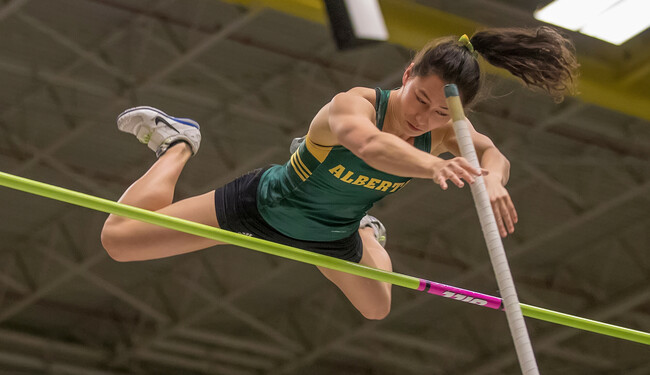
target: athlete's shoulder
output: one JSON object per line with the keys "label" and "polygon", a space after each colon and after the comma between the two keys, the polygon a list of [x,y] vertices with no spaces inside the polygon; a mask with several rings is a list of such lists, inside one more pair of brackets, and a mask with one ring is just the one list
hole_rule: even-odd
{"label": "athlete's shoulder", "polygon": [[354,87],[350,89],[346,92],[349,94],[355,95],[363,98],[373,105],[374,106],[375,106],[376,98],[376,93],[375,89],[370,88],[366,87]]}
{"label": "athlete's shoulder", "polygon": [[364,117],[373,122],[375,121],[375,90],[363,87],[355,87],[343,92],[339,93],[327,104],[319,111],[310,124],[309,136],[311,140],[317,144],[330,146],[341,144],[338,138],[332,131],[332,123],[338,119],[345,119],[344,124],[350,124],[349,120],[350,116],[357,117],[359,116]]}
{"label": "athlete's shoulder", "polygon": [[370,117],[374,115],[375,110],[376,94],[375,90],[365,87],[355,87],[335,95],[330,104],[331,104],[330,111],[337,113],[350,114],[348,113],[366,114]]}

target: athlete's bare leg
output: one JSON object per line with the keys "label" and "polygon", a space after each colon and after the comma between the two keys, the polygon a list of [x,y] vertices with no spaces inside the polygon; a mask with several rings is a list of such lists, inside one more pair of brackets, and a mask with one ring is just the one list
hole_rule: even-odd
{"label": "athlete's bare leg", "polygon": [[[191,151],[185,143],[180,143],[167,150],[146,173],[126,190],[119,202],[219,228],[214,205],[214,191],[172,203],[175,187],[183,168],[191,156]],[[114,215],[110,215],[106,221],[101,235],[102,243],[111,257],[119,261],[132,261],[162,258],[204,249],[221,243],[216,241]],[[368,319],[382,319],[390,312],[391,298],[391,284],[319,267],[322,273],[339,287],[358,310]],[[386,251],[376,240],[372,228],[359,229],[363,245],[363,254],[360,264],[391,271],[392,267],[390,259]]]}
{"label": "athlete's bare leg", "polygon": [[[318,267],[320,271],[342,291],[350,301],[361,313],[365,317],[369,319],[382,319],[386,317],[390,311],[391,303],[391,284],[321,267]],[[359,233],[363,242],[363,254],[360,264],[389,271],[392,271],[392,264],[389,256],[385,249],[377,242],[372,228],[367,227],[359,230]]]}
{"label": "athlete's bare leg", "polygon": [[[219,227],[216,217],[214,202],[214,191],[172,203],[175,187],[182,170],[192,154],[188,145],[182,142],[173,146],[164,153],[144,175],[128,188],[118,202],[212,226]],[[119,261],[132,261],[162,258],[194,251],[217,245],[220,242],[114,215],[110,215],[104,225],[101,236],[102,243],[111,257]]]}

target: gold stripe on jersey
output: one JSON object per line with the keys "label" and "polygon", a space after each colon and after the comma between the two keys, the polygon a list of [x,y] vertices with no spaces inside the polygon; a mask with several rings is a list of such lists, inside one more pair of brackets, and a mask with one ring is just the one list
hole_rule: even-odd
{"label": "gold stripe on jersey", "polygon": [[318,161],[322,163],[327,157],[329,153],[332,149],[332,146],[324,146],[317,144],[312,141],[308,135],[307,136],[305,142],[307,149]]}
{"label": "gold stripe on jersey", "polygon": [[290,161],[292,166],[294,170],[299,177],[302,181],[305,181],[309,176],[307,173],[302,170],[296,157],[298,153],[298,151],[297,151],[291,156]]}
{"label": "gold stripe on jersey", "polygon": [[307,176],[310,176],[312,173],[302,160],[299,152],[296,152],[296,158],[299,164],[299,166],[303,172],[306,172]]}

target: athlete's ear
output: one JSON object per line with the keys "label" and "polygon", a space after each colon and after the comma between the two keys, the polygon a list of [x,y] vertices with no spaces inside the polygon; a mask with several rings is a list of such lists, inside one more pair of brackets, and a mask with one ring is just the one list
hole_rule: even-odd
{"label": "athlete's ear", "polygon": [[409,78],[412,76],[412,68],[414,67],[414,63],[411,63],[407,68],[404,73],[402,79],[402,86],[404,86]]}

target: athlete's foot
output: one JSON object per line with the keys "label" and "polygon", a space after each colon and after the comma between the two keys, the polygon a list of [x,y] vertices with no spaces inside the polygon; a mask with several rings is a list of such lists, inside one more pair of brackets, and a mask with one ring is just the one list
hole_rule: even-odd
{"label": "athlete's foot", "polygon": [[152,107],[141,106],[129,109],[120,114],[117,119],[118,128],[122,131],[134,134],[140,142],[148,144],[149,148],[156,152],[157,157],[159,157],[168,151],[172,145],[174,145],[180,141],[189,145],[193,155],[197,153],[199,148],[201,137],[199,124],[191,119],[172,117],[157,109]]}

